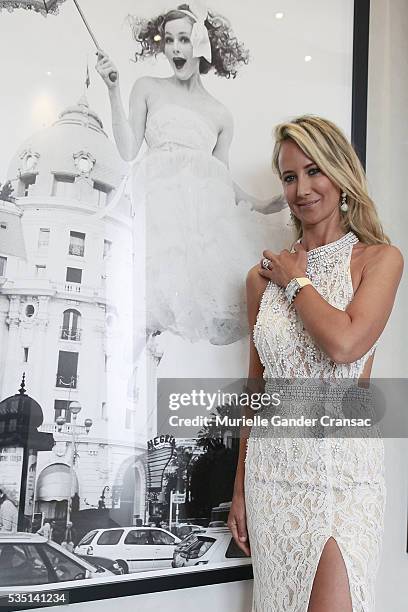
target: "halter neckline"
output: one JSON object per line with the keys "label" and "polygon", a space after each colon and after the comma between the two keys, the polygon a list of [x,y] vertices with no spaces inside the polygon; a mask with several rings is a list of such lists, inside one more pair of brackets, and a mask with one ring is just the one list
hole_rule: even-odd
{"label": "halter neckline", "polygon": [[[350,231],[335,241],[314,248],[307,252],[308,260],[319,258],[336,253],[342,250],[348,246],[357,243],[359,240],[357,236],[351,231]],[[302,242],[299,239],[298,242]]]}

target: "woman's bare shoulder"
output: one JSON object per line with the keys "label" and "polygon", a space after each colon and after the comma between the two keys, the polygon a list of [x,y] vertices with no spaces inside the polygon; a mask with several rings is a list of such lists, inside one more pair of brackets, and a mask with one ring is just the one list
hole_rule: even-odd
{"label": "woman's bare shoulder", "polygon": [[384,244],[375,244],[373,245],[363,245],[362,254],[363,264],[370,267],[377,266],[385,267],[386,266],[390,266],[403,269],[404,261],[403,256],[399,248],[394,245]]}
{"label": "woman's bare shoulder", "polygon": [[132,89],[132,93],[143,93],[147,95],[157,92],[159,88],[163,88],[165,85],[164,81],[166,81],[169,79],[164,78],[149,76],[142,76],[137,79],[134,83]]}

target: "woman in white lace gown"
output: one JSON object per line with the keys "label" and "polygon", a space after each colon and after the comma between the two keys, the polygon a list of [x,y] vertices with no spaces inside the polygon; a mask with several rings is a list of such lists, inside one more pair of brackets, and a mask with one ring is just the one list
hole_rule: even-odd
{"label": "woman in white lace gown", "polygon": [[[285,250],[278,254],[266,250],[260,265],[250,271],[247,282],[249,322],[254,331],[251,345],[249,379],[264,378],[266,391],[276,391],[276,378],[303,387],[302,399],[283,402],[280,407],[262,412],[260,416],[316,416],[316,423],[291,436],[289,429],[255,426],[243,429],[232,506],[228,523],[239,546],[252,556],[254,575],[253,612],[374,612],[375,580],[380,556],[386,493],[384,475],[384,445],[376,429],[362,429],[362,435],[322,433],[314,390],[310,386],[310,378],[317,379],[329,389],[351,390],[359,399],[364,417],[373,415],[369,401],[370,390],[352,382],[369,378],[376,345],[391,312],[403,267],[402,256],[384,234],[373,203],[368,195],[364,172],[354,151],[339,129],[330,122],[316,117],[306,116],[277,127],[274,165],[281,179],[297,232],[298,239],[291,251]],[[334,398],[323,406],[328,416],[344,418],[342,401]]]}
{"label": "woman in white lace gown", "polygon": [[235,77],[240,64],[248,63],[248,52],[236,38],[224,18],[212,14],[194,1],[151,19],[132,19],[134,37],[138,45],[136,60],[164,53],[174,74],[168,78],[143,77],[137,80],[131,93],[129,119],[125,115],[119,89],[119,78],[112,82],[109,75],[118,71],[106,54],[100,54],[97,68],[109,88],[114,134],[120,154],[129,161],[136,157],[144,140],[148,150],[134,167],[133,194],[135,217],[135,270],[138,264],[140,273],[136,283],[140,291],[145,280],[147,337],[167,330],[190,341],[207,340],[216,345],[230,344],[248,334],[243,278],[246,270],[257,261],[259,253],[282,235],[281,227],[268,214],[281,210],[287,204],[281,195],[268,202],[260,202],[248,195],[232,180],[228,170],[228,159],[233,130],[231,113],[203,87],[202,75],[212,70],[220,77]]}

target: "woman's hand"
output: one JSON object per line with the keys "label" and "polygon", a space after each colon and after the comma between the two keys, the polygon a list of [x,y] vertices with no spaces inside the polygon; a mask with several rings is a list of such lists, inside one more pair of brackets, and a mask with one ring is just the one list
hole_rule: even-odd
{"label": "woman's hand", "polygon": [[[291,253],[287,250],[282,250],[278,255],[269,250],[263,251],[263,258],[260,263],[258,272],[263,277],[284,288],[286,287],[290,280],[296,277],[305,277],[307,265],[307,252],[299,242],[294,245],[295,252]],[[265,258],[269,260],[268,269],[266,269],[261,265]]]}
{"label": "woman's hand", "polygon": [[[110,59],[107,53],[100,49],[99,49],[97,54],[98,60],[96,66],[96,70],[101,76],[108,88],[109,89],[113,89],[117,87],[119,82],[119,76],[118,71],[114,63]],[[113,82],[110,77],[113,72],[116,76],[116,78]]]}
{"label": "woman's hand", "polygon": [[246,518],[245,499],[243,493],[234,493],[227,523],[235,541],[238,546],[247,556],[251,556],[246,523]]}

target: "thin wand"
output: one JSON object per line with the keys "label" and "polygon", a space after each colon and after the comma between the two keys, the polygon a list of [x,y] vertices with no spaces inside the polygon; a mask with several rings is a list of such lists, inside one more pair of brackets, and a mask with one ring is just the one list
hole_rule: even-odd
{"label": "thin wand", "polygon": [[[74,3],[79,13],[81,18],[89,33],[98,51],[98,53],[101,49],[97,40],[90,27],[80,6],[77,0],[73,0]],[[115,82],[117,79],[117,72],[113,71],[109,73],[109,78],[111,82]]]}

